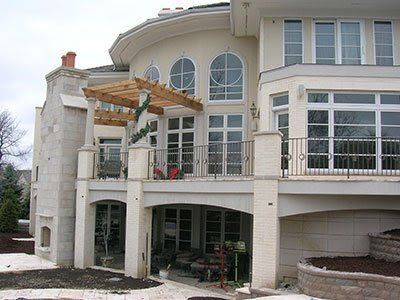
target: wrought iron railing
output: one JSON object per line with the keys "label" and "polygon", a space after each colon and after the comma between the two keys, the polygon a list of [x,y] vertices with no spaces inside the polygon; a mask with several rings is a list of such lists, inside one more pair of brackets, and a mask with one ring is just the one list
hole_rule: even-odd
{"label": "wrought iron railing", "polygon": [[367,138],[349,138],[327,137],[320,137],[318,138],[292,138],[282,141],[282,177],[308,175],[344,175],[348,177],[352,176],[365,175],[400,176],[400,138],[375,137]]}
{"label": "wrought iron railing", "polygon": [[106,179],[112,178],[113,179],[127,178],[128,164],[128,152],[100,152],[94,154],[94,159],[93,178]]}
{"label": "wrought iron railing", "polygon": [[242,142],[219,143],[197,146],[163,149],[155,149],[149,152],[148,179],[181,179],[195,177],[213,177],[252,176],[254,173],[254,141],[244,141]]}

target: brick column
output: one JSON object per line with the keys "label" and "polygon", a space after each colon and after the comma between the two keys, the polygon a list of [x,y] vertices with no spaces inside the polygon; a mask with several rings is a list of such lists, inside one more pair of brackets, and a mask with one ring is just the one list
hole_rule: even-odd
{"label": "brick column", "polygon": [[125,260],[125,274],[136,278],[140,278],[148,276],[150,272],[151,248],[151,236],[152,208],[144,208],[143,180],[147,179],[148,173],[148,154],[151,149],[150,145],[142,141],[128,147],[129,157],[127,192],[126,233]]}
{"label": "brick column", "polygon": [[277,131],[263,132],[254,133],[255,143],[255,166],[254,187],[253,242],[252,281],[252,287],[264,287],[275,288],[277,281],[277,275],[279,264],[279,230],[278,207],[278,179],[280,175],[281,155],[281,133]]}
{"label": "brick column", "polygon": [[89,180],[93,177],[94,159],[94,154],[97,150],[93,144],[94,124],[94,112],[96,99],[92,98],[87,98],[88,103],[85,138],[85,143],[83,147],[78,150],[78,165],[76,187],[76,202],[75,225],[74,263],[74,266],[78,268],[83,268],[94,265],[94,244],[95,222],[95,206],[90,204],[89,193]]}

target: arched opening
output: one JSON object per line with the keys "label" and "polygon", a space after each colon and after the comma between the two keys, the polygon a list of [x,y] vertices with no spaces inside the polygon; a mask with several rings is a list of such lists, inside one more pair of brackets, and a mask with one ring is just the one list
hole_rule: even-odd
{"label": "arched opening", "polygon": [[[221,261],[224,261],[225,269],[224,276],[230,281],[239,280],[243,282],[249,282],[250,266],[250,254],[252,250],[252,215],[239,211],[221,207],[189,204],[175,204],[173,205],[162,205],[153,208],[152,257],[152,272],[157,273],[171,265],[168,275],[169,279],[197,286],[208,285],[212,282],[219,280],[221,272]],[[222,247],[223,253],[219,253]]]}
{"label": "arched opening", "polygon": [[109,200],[105,201],[96,202],[95,239],[95,265],[117,269],[124,269],[125,255],[125,241],[126,219],[126,204],[118,201]]}
{"label": "arched opening", "polygon": [[280,256],[279,279],[285,281],[290,281],[294,278],[297,278],[297,263],[302,258],[328,256],[364,256],[369,254],[369,234],[382,232],[388,230],[400,227],[400,211],[388,210],[340,210],[301,214],[280,218]]}
{"label": "arched opening", "polygon": [[45,226],[44,225],[41,229],[41,241],[40,245],[45,248],[45,247],[49,248],[50,247],[51,235],[51,231],[49,227]]}

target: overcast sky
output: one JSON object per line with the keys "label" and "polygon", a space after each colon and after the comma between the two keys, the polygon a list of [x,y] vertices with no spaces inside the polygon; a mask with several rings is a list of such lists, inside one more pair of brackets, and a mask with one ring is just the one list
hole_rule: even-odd
{"label": "overcast sky", "polygon": [[[34,106],[42,106],[45,99],[46,86],[45,75],[60,65],[61,61],[60,56],[69,51],[75,51],[77,55],[76,68],[86,68],[111,64],[108,51],[118,34],[126,31],[149,18],[156,17],[158,12],[164,7],[173,8],[179,6],[186,8],[195,5],[220,2],[213,0],[150,0],[146,1],[130,0],[70,0],[66,1],[52,0],[0,0],[0,20],[1,36],[0,59],[0,109],[7,109],[15,116],[20,123],[20,127],[28,131],[23,141],[24,145],[33,145],[34,117]],[[31,158],[27,161],[19,164],[20,168],[31,168]]]}

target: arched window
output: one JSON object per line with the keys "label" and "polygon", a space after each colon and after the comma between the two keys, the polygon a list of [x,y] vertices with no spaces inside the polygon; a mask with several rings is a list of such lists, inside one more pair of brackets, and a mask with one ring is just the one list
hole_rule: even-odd
{"label": "arched window", "polygon": [[236,55],[230,52],[226,52],[219,55],[213,60],[210,66],[210,80],[209,99],[210,101],[225,100],[243,100],[243,64],[240,58]]}
{"label": "arched window", "polygon": [[149,81],[158,80],[160,79],[160,72],[157,66],[153,65],[151,65],[145,70],[144,75],[144,77],[148,79]]}
{"label": "arched window", "polygon": [[185,90],[191,95],[195,95],[195,68],[194,64],[190,59],[186,58],[179,58],[173,65],[170,71],[170,86],[178,90]]}

